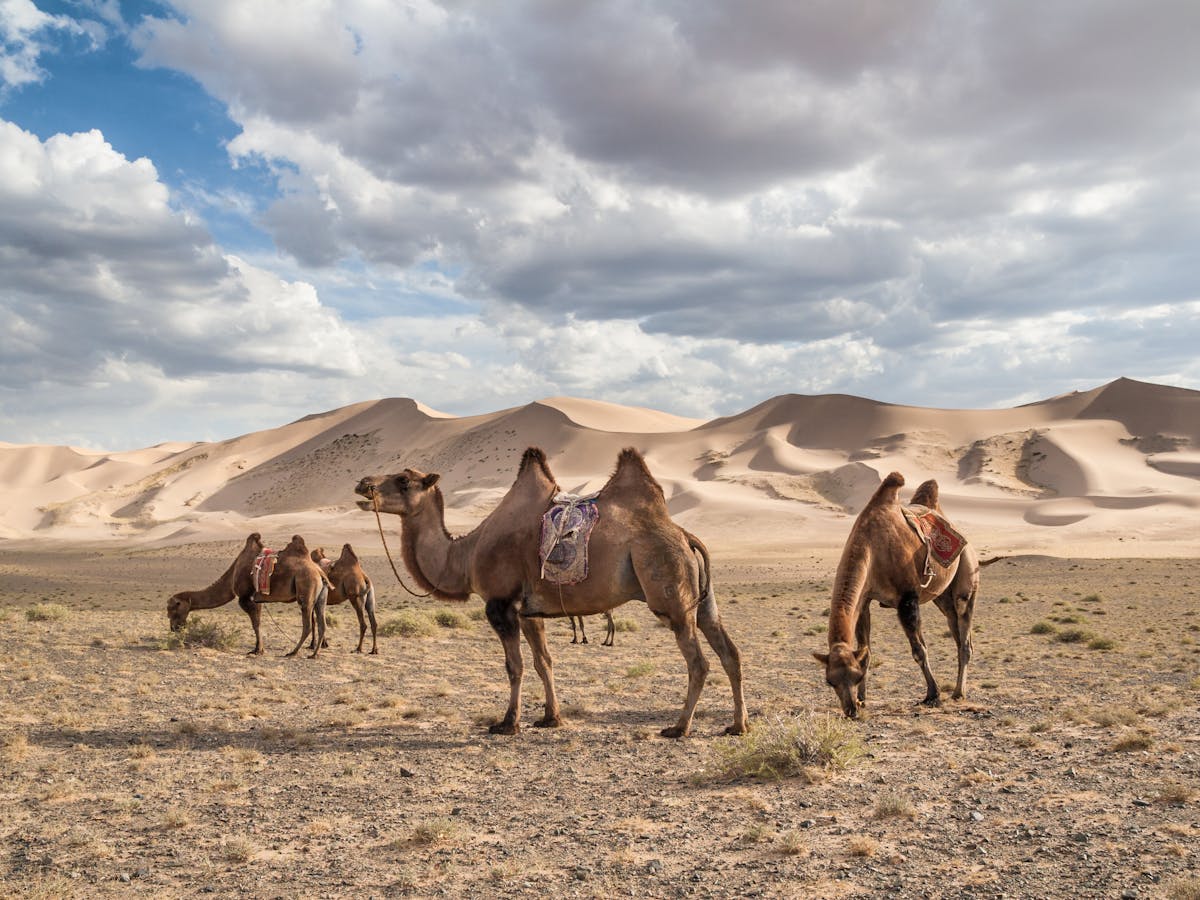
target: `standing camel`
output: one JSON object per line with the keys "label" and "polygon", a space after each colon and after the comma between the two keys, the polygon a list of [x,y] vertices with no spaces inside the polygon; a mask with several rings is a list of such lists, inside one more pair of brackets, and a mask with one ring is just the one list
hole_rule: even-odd
{"label": "standing camel", "polygon": [[[583,616],[570,616],[572,631],[572,644],[581,643],[588,644]],[[611,611],[604,611],[607,622],[607,631],[606,638],[602,642],[602,646],[614,646],[615,624]]]}
{"label": "standing camel", "polygon": [[[812,653],[825,670],[827,684],[834,688],[846,717],[855,718],[866,699],[866,685],[870,662],[870,601],[875,600],[882,607],[896,609],[914,658],[922,670],[927,689],[923,704],[938,705],[941,692],[928,664],[925,641],[921,628],[920,606],[931,600],[944,613],[958,649],[958,676],[953,699],[965,697],[965,671],[971,657],[971,627],[981,564],[969,543],[946,569],[930,558],[926,544],[906,522],[898,500],[898,489],[906,483],[900,473],[889,473],[857,518],[844,548],[835,578],[828,627],[828,653]],[[919,486],[910,502],[940,512],[937,481],[929,480]]]}
{"label": "standing camel", "polygon": [[320,567],[311,559],[304,540],[300,535],[294,535],[288,545],[276,555],[278,559],[269,581],[270,593],[255,592],[253,602],[259,605],[276,602],[297,602],[301,614],[302,632],[299,642],[286,656],[295,656],[312,633],[313,639],[311,658],[317,657],[325,639],[325,608],[328,596],[328,582]]}
{"label": "standing camel", "polygon": [[444,525],[444,503],[436,475],[409,468],[396,474],[365,477],[355,489],[368,500],[359,502],[360,508],[397,514],[401,519],[403,560],[418,586],[441,599],[464,600],[474,593],[485,599],[488,619],[503,645],[510,688],[509,704],[502,720],[490,727],[491,733],[512,734],[519,732],[523,667],[519,635],[524,632],[545,691],[545,715],[534,725],[552,728],[562,724],[543,618],[599,614],[630,600],[643,600],[656,615],[669,623],[688,668],[688,695],[677,723],[661,731],[667,738],[687,736],[708,669],[697,635],[697,627],[718,655],[730,681],[734,703],[733,723],[726,733],[742,734],[747,727],[742,687],[740,655],[721,622],[712,587],[709,556],[703,543],[670,520],[663,492],[636,449],[622,450],[615,471],[597,497],[600,517],[589,537],[589,577],[576,584],[554,584],[542,579],[539,552],[541,520],[559,489],[540,448],[526,449],[515,482],[493,512],[468,534],[451,538]]}
{"label": "standing camel", "polygon": [[348,600],[356,613],[360,630],[359,640],[355,652],[361,654],[367,628],[365,617],[369,617],[372,637],[371,655],[377,655],[377,626],[375,610],[375,593],[371,581],[362,568],[359,559],[350,544],[346,542],[337,561],[328,560],[322,547],[312,551],[311,557],[325,572],[330,584],[327,606],[333,606]]}
{"label": "standing camel", "polygon": [[[257,595],[253,572],[255,561],[264,549],[260,533],[254,532],[247,537],[243,547],[225,573],[206,589],[199,591],[183,591],[175,594],[168,600],[167,611],[171,630],[177,632],[182,628],[192,610],[216,608],[236,599],[250,619],[255,637],[255,645],[249,655],[262,655],[265,649],[261,633],[261,604],[267,602],[290,602],[300,598],[302,614],[305,620],[301,645],[312,629],[312,616],[317,605],[324,606],[324,583],[319,568],[309,562],[311,571],[295,560],[297,553],[308,559],[302,538],[295,535],[286,549],[278,554],[279,561],[270,581],[271,591],[269,595]],[[323,637],[324,621],[322,612],[320,631]],[[298,645],[288,656],[294,655],[300,649]],[[312,581],[313,573],[315,569],[316,583]]]}

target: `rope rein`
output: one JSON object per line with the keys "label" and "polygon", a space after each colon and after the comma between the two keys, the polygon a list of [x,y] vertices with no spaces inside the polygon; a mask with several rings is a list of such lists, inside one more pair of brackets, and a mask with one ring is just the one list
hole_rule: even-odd
{"label": "rope rein", "polygon": [[387,559],[396,579],[403,589],[416,598],[427,598],[433,595],[433,591],[422,594],[416,592],[407,586],[399,574],[391,555],[385,537],[380,515],[378,493],[372,493],[372,506],[377,522],[378,530]]}

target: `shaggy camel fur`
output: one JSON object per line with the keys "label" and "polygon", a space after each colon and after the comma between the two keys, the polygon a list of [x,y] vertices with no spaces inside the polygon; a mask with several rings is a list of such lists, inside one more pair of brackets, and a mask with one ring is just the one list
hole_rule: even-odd
{"label": "shaggy camel fur", "polygon": [[[585,644],[589,643],[586,634],[584,619],[580,616],[570,616],[572,631],[572,644],[580,643]],[[615,622],[610,611],[604,612],[607,622],[607,631],[606,638],[602,642],[602,646],[613,646],[615,633]]]}
{"label": "shaggy camel fur", "polygon": [[300,601],[303,626],[301,641],[287,656],[294,656],[312,631],[312,621],[318,605],[322,611],[318,630],[323,638],[324,630],[325,581],[319,568],[309,560],[303,539],[295,535],[287,548],[278,554],[278,561],[271,578],[271,594],[257,595],[253,574],[254,561],[263,550],[261,535],[256,532],[248,536],[243,547],[225,573],[206,589],[199,591],[185,591],[177,593],[168,600],[167,609],[171,631],[180,631],[191,610],[216,608],[236,599],[250,619],[255,635],[255,645],[249,655],[261,655],[265,650],[261,632],[261,603]]}
{"label": "shaggy camel fur", "polygon": [[[958,648],[958,676],[953,698],[960,699],[965,695],[965,671],[972,653],[971,632],[975,599],[979,582],[979,561],[969,543],[948,569],[931,560],[932,577],[925,586],[927,546],[904,519],[897,494],[905,479],[896,471],[887,476],[855,521],[842,554],[835,578],[828,628],[829,652],[812,654],[825,669],[827,683],[834,688],[846,716],[854,718],[866,699],[866,685],[870,664],[870,601],[875,600],[882,607],[896,609],[914,658],[922,670],[927,689],[923,704],[937,705],[941,692],[928,664],[925,641],[921,628],[920,605],[932,600],[945,616]],[[941,512],[936,481],[930,480],[920,485],[910,501]]]}
{"label": "shaggy camel fur", "polygon": [[453,539],[445,529],[443,497],[437,485],[439,475],[409,468],[396,474],[363,478],[355,490],[369,500],[359,502],[360,508],[398,514],[401,518],[403,559],[420,588],[442,599],[466,600],[473,593],[485,599],[487,616],[503,645],[510,688],[509,705],[502,720],[490,727],[493,733],[512,734],[519,731],[523,667],[519,635],[524,632],[545,690],[545,715],[534,725],[553,728],[561,723],[551,661],[543,618],[599,614],[630,600],[644,600],[652,612],[669,623],[688,668],[688,695],[677,723],[661,731],[667,737],[688,735],[708,669],[697,635],[698,627],[720,658],[732,686],[735,713],[728,734],[747,730],[739,653],[722,624],[712,588],[709,555],[701,542],[670,520],[663,492],[635,449],[621,451],[615,471],[597,497],[600,513],[589,542],[589,577],[575,585],[558,585],[541,580],[539,553],[541,518],[559,489],[540,448],[529,448],[524,454],[517,477],[494,511],[470,533]]}
{"label": "shaggy camel fur", "polygon": [[311,557],[325,573],[330,583],[327,605],[333,606],[348,600],[356,613],[360,630],[359,640],[354,652],[361,653],[365,638],[366,620],[369,616],[372,639],[371,655],[377,655],[377,626],[375,610],[375,593],[370,579],[363,570],[358,558],[350,544],[345,543],[336,562],[327,558],[322,547],[312,551]]}

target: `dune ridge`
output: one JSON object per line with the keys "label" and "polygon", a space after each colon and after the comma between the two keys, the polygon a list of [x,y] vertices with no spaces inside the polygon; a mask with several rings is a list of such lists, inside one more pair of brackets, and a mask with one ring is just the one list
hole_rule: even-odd
{"label": "dune ridge", "polygon": [[939,479],[944,507],[974,540],[991,552],[1089,552],[1095,555],[1194,555],[1197,512],[1200,508],[1200,391],[1122,379],[1094,388],[1008,409],[950,410],[895,405],[847,395],[781,395],[740,413],[707,422],[603,401],[556,397],[477,416],[451,417],[405,397],[365,401],[220,442],[170,443],[131,451],[99,452],[56,446],[0,444],[0,482],[6,501],[0,513],[0,541],[123,541],[151,545],[237,537],[253,529],[274,535],[302,529],[327,542],[369,540],[376,523],[355,508],[352,487],[360,476],[409,466],[441,473],[450,528],[465,531],[489,511],[511,482],[525,446],[542,446],[563,489],[594,490],[604,483],[622,446],[634,446],[645,454],[679,521],[714,545],[776,553],[781,547],[840,545],[852,517],[888,471],[902,471],[910,490],[927,477]]}

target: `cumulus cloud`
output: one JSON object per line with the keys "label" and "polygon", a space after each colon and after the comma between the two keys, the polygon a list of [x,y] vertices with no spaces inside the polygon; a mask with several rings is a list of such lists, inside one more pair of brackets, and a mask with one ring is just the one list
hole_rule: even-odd
{"label": "cumulus cloud", "polygon": [[248,370],[362,371],[353,342],[337,314],[322,306],[311,285],[288,282],[220,251],[202,226],[174,207],[150,160],[129,160],[112,148],[98,131],[50,137],[47,141],[0,119],[0,264],[5,276],[0,292],[0,347],[5,360],[0,385],[16,390],[40,380],[73,387],[93,382],[116,365],[151,365],[170,378]]}

